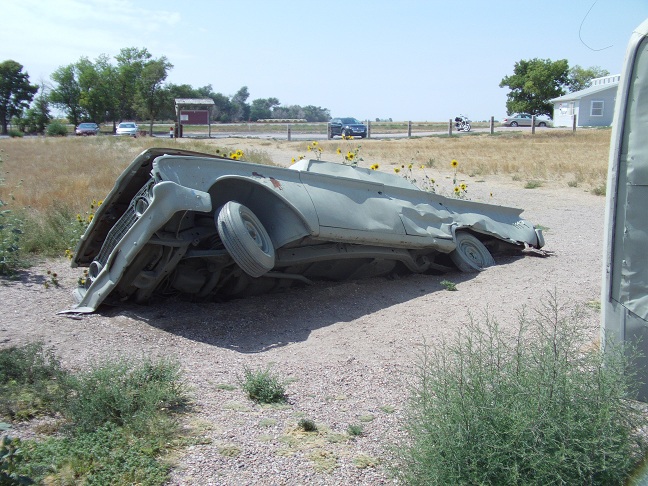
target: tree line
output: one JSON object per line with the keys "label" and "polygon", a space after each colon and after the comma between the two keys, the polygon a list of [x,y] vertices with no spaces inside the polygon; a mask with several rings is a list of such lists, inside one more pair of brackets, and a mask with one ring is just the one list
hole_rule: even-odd
{"label": "tree line", "polygon": [[104,53],[93,61],[85,57],[80,58],[77,62],[57,68],[51,75],[52,85],[32,85],[21,64],[11,59],[0,63],[0,121],[2,134],[8,134],[8,126],[11,122],[25,132],[43,133],[47,125],[52,119],[50,106],[63,112],[70,123],[76,125],[81,122],[112,123],[113,131],[121,120],[148,120],[152,131],[153,120],[171,120],[176,118],[174,99],[179,98],[210,98],[215,102],[211,120],[219,122],[254,121],[267,118],[299,118],[314,122],[330,120],[329,109],[313,106],[281,106],[278,98],[256,99],[248,104],[249,92],[247,86],[243,86],[232,96],[214,92],[211,85],[195,88],[187,84],[178,85],[165,82],[173,66],[164,55],[155,59],[147,49],[124,48],[112,59]]}
{"label": "tree line", "polygon": [[[171,120],[176,118],[174,98],[209,98],[213,100],[212,120],[218,122],[256,121],[262,119],[304,119],[311,122],[325,122],[330,120],[330,110],[317,106],[282,106],[277,98],[255,99],[248,103],[249,93],[246,85],[230,96],[214,92],[211,84],[196,88],[186,84],[178,85],[166,82],[167,75],[173,66],[165,56],[154,58],[147,49],[124,48],[112,59],[104,53],[93,61],[83,56],[77,62],[57,68],[51,76],[52,85],[32,85],[21,64],[11,59],[0,63],[0,133],[7,134],[10,121],[23,132],[42,133],[51,120],[50,105],[64,112],[69,122],[76,125],[81,122],[112,123],[114,129],[121,120],[149,120],[151,132],[154,120]],[[572,67],[564,60],[536,59],[516,61],[512,74],[504,77],[498,86],[511,89],[507,95],[506,110],[509,115],[515,112],[525,112],[536,115],[553,115],[553,107],[550,100],[565,94],[583,89],[590,85],[593,78],[609,75],[608,71],[597,67],[583,68],[578,65]]]}

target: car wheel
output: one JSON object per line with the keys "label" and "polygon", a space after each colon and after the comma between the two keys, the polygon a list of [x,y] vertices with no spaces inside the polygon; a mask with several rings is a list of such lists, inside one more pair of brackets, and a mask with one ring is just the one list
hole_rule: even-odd
{"label": "car wheel", "polygon": [[457,245],[454,251],[450,253],[450,257],[459,270],[466,273],[482,271],[486,268],[495,264],[494,260],[488,249],[476,237],[469,233],[463,231],[455,233],[455,240]]}
{"label": "car wheel", "polygon": [[223,206],[217,216],[216,224],[221,240],[235,262],[249,275],[253,277],[260,277],[273,268],[275,263],[275,251],[270,237],[263,225],[250,209],[234,201],[230,201]]}
{"label": "car wheel", "polygon": [[471,126],[470,123],[466,123],[464,127],[464,131],[467,132],[469,132],[471,130]]}
{"label": "car wheel", "polygon": [[513,127],[517,127],[518,125],[518,123],[514,121],[512,122],[511,122],[510,126]]}
{"label": "car wheel", "polygon": [[539,122],[538,126],[541,127],[546,127],[546,123],[544,122]]}

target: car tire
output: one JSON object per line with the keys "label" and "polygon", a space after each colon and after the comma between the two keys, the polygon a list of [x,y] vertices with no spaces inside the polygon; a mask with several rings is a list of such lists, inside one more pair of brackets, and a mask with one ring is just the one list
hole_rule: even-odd
{"label": "car tire", "polygon": [[260,221],[250,209],[234,201],[229,201],[219,211],[216,219],[217,229],[223,244],[235,262],[249,275],[253,277],[260,277],[272,269],[275,263],[275,251],[271,238]]}
{"label": "car tire", "polygon": [[478,238],[469,233],[464,231],[460,231],[455,234],[455,238],[456,246],[455,250],[450,253],[450,258],[460,271],[466,273],[479,272],[490,266],[494,266],[495,262],[489,251]]}
{"label": "car tire", "polygon": [[513,127],[517,127],[518,125],[518,123],[514,121],[512,122],[511,122],[510,126]]}
{"label": "car tire", "polygon": [[546,123],[544,122],[539,122],[538,125],[540,127],[546,127]]}

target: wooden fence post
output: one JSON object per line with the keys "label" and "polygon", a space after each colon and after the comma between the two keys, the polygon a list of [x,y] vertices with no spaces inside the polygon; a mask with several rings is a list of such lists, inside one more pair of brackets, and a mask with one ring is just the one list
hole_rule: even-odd
{"label": "wooden fence post", "polygon": [[408,138],[411,138],[412,124],[412,122],[410,121],[408,121],[408,135],[407,133]]}
{"label": "wooden fence post", "polygon": [[572,131],[575,132],[576,132],[577,122],[577,115],[575,114],[573,115],[572,124]]}
{"label": "wooden fence post", "polygon": [[531,123],[532,131],[531,129],[532,134],[535,134],[535,124],[536,116],[534,115],[532,115],[531,119]]}
{"label": "wooden fence post", "polygon": [[491,116],[490,119],[489,130],[490,128],[490,134],[493,135],[494,133],[494,116]]}
{"label": "wooden fence post", "polygon": [[451,119],[449,119],[448,130],[448,135],[451,136],[452,134],[453,124],[453,120]]}
{"label": "wooden fence post", "polygon": [[369,120],[367,120],[367,138],[371,138],[371,121]]}
{"label": "wooden fence post", "polygon": [[289,125],[287,128],[287,140],[290,141],[291,141],[291,128]]}

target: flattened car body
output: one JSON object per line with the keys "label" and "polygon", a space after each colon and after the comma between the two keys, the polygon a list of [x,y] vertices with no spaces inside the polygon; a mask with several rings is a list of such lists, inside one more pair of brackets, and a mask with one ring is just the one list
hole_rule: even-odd
{"label": "flattened car body", "polygon": [[156,293],[183,293],[199,299],[222,299],[260,293],[315,279],[347,279],[401,272],[448,271],[454,264],[462,270],[478,270],[489,264],[490,252],[485,248],[543,246],[542,234],[520,216],[521,210],[441,196],[423,191],[400,177],[366,169],[315,160],[302,160],[288,169],[231,160],[211,155],[172,149],[151,149],[140,154],[120,176],[78,244],[71,265],[88,267],[87,277],[75,292],[77,303],[72,312],[93,312],[106,298],[145,302]]}

